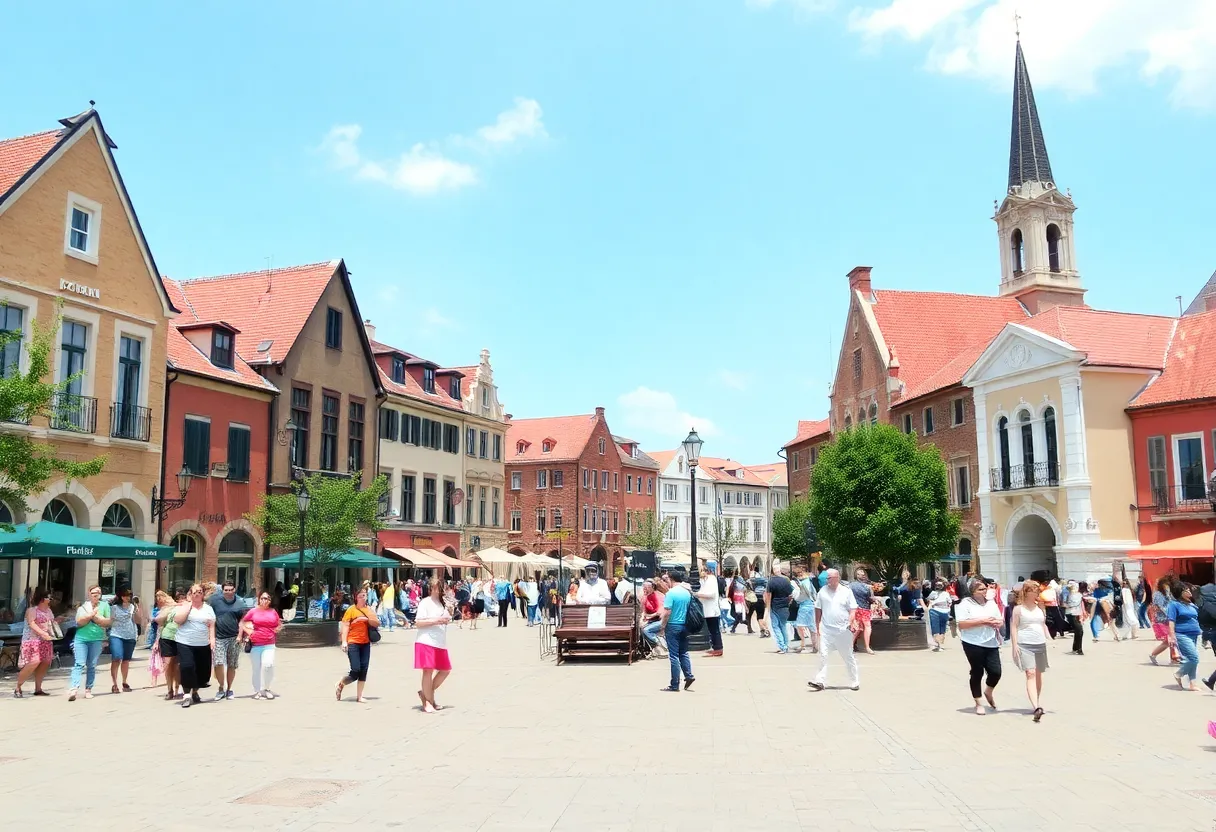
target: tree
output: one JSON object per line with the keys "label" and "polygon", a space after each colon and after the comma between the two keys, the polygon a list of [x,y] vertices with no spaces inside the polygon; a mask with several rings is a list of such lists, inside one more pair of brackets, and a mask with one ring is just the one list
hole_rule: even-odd
{"label": "tree", "polygon": [[948,508],[947,468],[934,447],[919,448],[913,436],[904,434],[889,424],[861,426],[841,433],[821,451],[811,477],[810,517],[821,539],[838,561],[870,563],[892,586],[905,566],[936,561],[952,551],[958,539],[961,518]]}
{"label": "tree", "polygon": [[648,509],[641,513],[634,515],[634,531],[626,534],[622,538],[625,544],[644,551],[665,552],[671,551],[672,547],[670,542],[665,537],[668,526],[674,519],[659,520],[656,516],[654,511]]}
{"label": "tree", "polygon": [[789,562],[819,552],[822,548],[814,524],[810,516],[810,500],[800,499],[792,502],[785,508],[775,512],[773,524],[773,540],[772,547],[774,555]]}
{"label": "tree", "polygon": [[[61,301],[56,304],[56,313],[53,325],[46,328],[36,321],[31,322],[31,337],[27,354],[27,370],[23,373],[15,366],[5,367],[4,378],[0,378],[0,421],[12,424],[30,424],[35,418],[70,420],[79,406],[66,396],[56,399],[56,394],[66,394],[70,383],[79,378],[78,374],[55,383],[45,380],[51,377],[50,359],[60,322]],[[35,441],[29,432],[17,430],[0,431],[0,499],[19,513],[28,510],[27,499],[30,494],[42,491],[53,476],[62,475],[68,481],[94,476],[103,470],[107,457],[103,455],[85,462],[58,456],[56,446],[45,441]],[[21,344],[22,333],[18,331],[0,331],[0,360],[9,360],[7,346]],[[0,528],[12,532],[12,524],[0,524]]]}
{"label": "tree", "polygon": [[[387,476],[381,475],[364,488],[360,488],[360,477],[357,473],[351,477],[330,477],[314,473],[304,480],[311,498],[305,520],[304,535],[305,548],[316,552],[307,562],[315,573],[320,572],[340,554],[365,543],[371,534],[384,527],[378,515],[381,497],[389,487]],[[261,529],[266,543],[293,551],[299,550],[301,541],[297,486],[291,493],[265,494],[257,509],[246,517]]]}
{"label": "tree", "polygon": [[720,569],[725,557],[745,541],[741,533],[737,531],[733,522],[725,520],[721,517],[715,516],[708,522],[705,544],[706,549],[719,564]]}

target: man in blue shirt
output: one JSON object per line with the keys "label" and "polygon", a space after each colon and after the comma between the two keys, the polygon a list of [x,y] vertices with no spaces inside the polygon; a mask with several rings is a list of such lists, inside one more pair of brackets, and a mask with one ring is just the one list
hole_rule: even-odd
{"label": "man in blue shirt", "polygon": [[672,586],[665,596],[658,635],[665,638],[670,660],[671,676],[670,685],[660,689],[667,692],[680,692],[680,674],[682,669],[684,677],[684,690],[689,690],[694,680],[688,646],[689,635],[685,625],[687,611],[692,600],[691,588],[685,582],[687,575],[683,567],[677,566],[670,570]]}
{"label": "man in blue shirt", "polygon": [[507,614],[510,604],[510,600],[512,593],[512,584],[500,576],[494,582],[494,588],[495,598],[498,603],[498,627],[507,627]]}

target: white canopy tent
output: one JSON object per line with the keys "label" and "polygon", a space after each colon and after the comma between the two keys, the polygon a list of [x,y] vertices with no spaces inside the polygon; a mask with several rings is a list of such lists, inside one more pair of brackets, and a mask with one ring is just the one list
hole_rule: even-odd
{"label": "white canopy tent", "polygon": [[491,547],[473,553],[473,557],[485,564],[494,564],[517,565],[524,562],[521,557],[496,547]]}

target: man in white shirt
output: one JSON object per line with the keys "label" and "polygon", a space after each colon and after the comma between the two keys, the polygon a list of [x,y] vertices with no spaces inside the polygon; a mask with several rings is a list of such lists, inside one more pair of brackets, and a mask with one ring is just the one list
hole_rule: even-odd
{"label": "man in white shirt", "polygon": [[586,579],[580,582],[576,601],[580,605],[609,605],[611,600],[610,591],[606,582],[599,579],[598,567],[594,565],[589,565],[585,568]]}
{"label": "man in white shirt", "polygon": [[820,641],[820,668],[814,679],[807,684],[816,691],[823,691],[826,684],[829,654],[834,651],[841,654],[849,674],[849,687],[853,690],[859,690],[859,671],[853,648],[853,643],[857,627],[857,601],[850,587],[841,583],[839,570],[829,568],[827,585],[819,590],[815,603],[816,625]]}

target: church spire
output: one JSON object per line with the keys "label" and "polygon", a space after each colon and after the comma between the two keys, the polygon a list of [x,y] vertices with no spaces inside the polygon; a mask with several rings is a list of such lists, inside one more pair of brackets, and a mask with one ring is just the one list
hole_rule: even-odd
{"label": "church spire", "polygon": [[1008,184],[1009,191],[1024,184],[1034,182],[1044,186],[1054,186],[1054,182],[1041,125],[1023,52],[1019,39],[1016,46],[1014,87]]}

